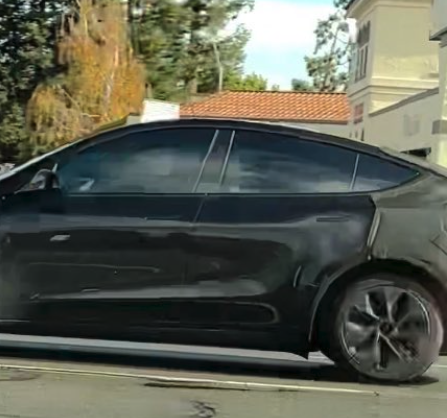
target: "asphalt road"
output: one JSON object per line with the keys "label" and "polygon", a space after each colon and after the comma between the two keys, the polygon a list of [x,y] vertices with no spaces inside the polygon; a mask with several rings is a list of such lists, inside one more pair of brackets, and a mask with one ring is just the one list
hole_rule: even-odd
{"label": "asphalt road", "polygon": [[0,361],[0,418],[122,418],[220,417],[243,418],[259,417],[278,418],[290,417],[373,418],[420,418],[428,414],[432,418],[445,417],[447,408],[447,358],[441,358],[420,381],[410,385],[384,386],[351,380],[320,354],[313,355],[309,362],[288,354],[152,345],[154,356],[136,357],[111,355],[75,354],[66,350],[36,352],[10,349],[4,349]]}

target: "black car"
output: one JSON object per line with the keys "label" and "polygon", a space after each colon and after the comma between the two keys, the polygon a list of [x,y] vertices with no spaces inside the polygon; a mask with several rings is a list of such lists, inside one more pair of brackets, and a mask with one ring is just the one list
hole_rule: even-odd
{"label": "black car", "polygon": [[304,356],[318,349],[339,364],[367,377],[387,381],[406,381],[422,375],[439,356],[447,314],[447,178],[440,168],[365,144],[292,127],[265,123],[204,119],[181,119],[137,125],[101,132],[20,166],[0,177],[0,325],[3,332],[250,348],[291,352]]}

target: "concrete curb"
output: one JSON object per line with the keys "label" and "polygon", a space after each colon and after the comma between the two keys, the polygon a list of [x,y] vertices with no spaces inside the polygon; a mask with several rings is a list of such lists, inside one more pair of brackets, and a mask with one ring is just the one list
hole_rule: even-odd
{"label": "concrete curb", "polygon": [[161,376],[146,374],[99,371],[91,371],[79,369],[70,369],[46,367],[9,364],[0,364],[0,370],[36,372],[54,374],[77,375],[81,376],[135,379],[145,380],[145,386],[152,387],[186,388],[193,389],[221,390],[244,391],[314,393],[323,393],[371,396],[376,397],[380,394],[375,391],[340,388],[310,386],[274,384],[254,382],[248,382],[224,380]]}

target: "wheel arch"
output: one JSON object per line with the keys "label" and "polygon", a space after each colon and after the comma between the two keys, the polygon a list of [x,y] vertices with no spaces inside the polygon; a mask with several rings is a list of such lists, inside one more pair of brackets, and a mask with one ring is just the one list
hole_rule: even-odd
{"label": "wheel arch", "polygon": [[[315,304],[312,311],[311,320],[309,331],[309,341],[311,349],[315,347],[317,343],[317,339],[329,310],[324,311],[323,307],[328,305],[347,285],[360,277],[364,277],[376,273],[392,273],[412,278],[427,290],[436,300],[441,311],[442,318],[445,329],[447,329],[447,289],[443,285],[438,277],[427,269],[420,265],[404,260],[398,260],[388,259],[386,260],[374,260],[363,263],[354,267],[331,279],[329,283],[321,286],[321,292],[317,295]],[[447,354],[447,335],[445,334],[444,341],[442,347],[442,353]]]}

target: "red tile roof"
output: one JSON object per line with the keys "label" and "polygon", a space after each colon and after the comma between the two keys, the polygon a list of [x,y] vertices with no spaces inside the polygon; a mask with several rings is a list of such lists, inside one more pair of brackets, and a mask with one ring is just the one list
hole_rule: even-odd
{"label": "red tile roof", "polygon": [[204,117],[261,120],[280,121],[289,121],[323,123],[348,123],[350,112],[347,96],[343,93],[290,92],[276,91],[249,92],[245,91],[228,91],[213,95],[201,101],[182,105],[180,109],[181,117]]}

